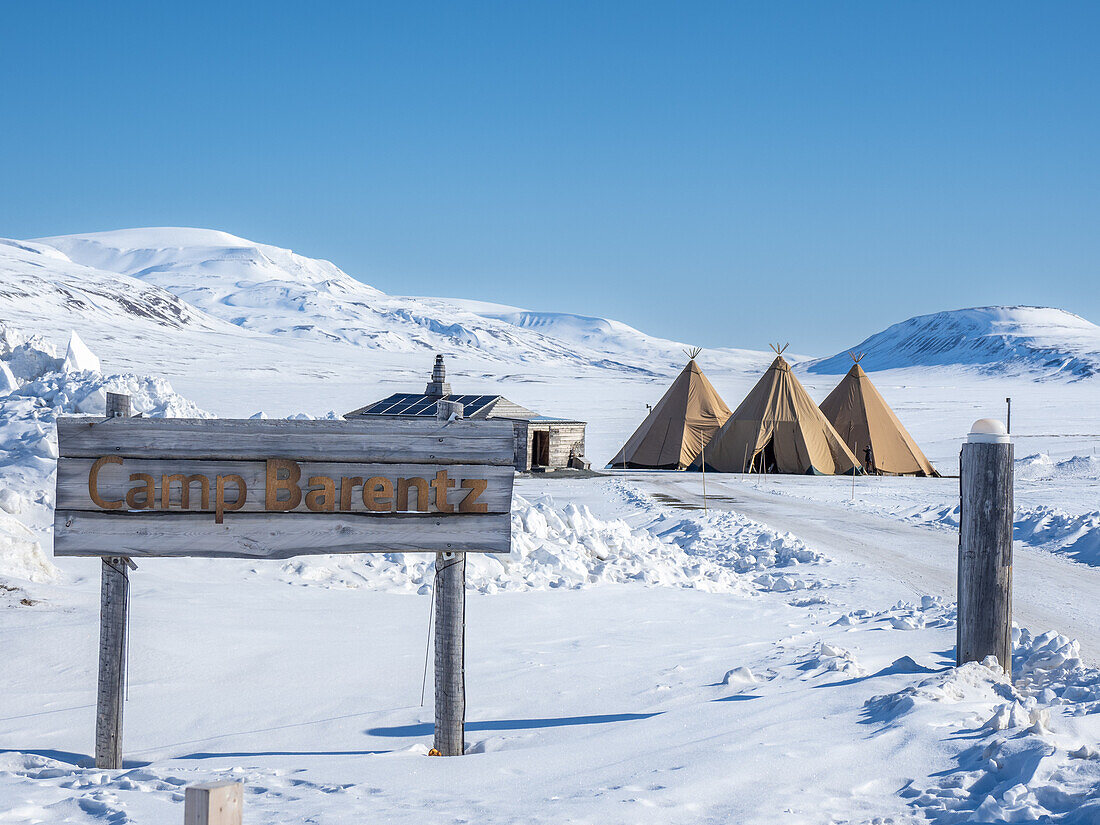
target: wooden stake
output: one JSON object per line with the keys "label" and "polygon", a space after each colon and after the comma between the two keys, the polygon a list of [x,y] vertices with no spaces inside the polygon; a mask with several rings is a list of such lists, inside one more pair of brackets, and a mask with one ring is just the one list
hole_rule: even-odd
{"label": "wooden stake", "polygon": [[[852,475],[852,480],[851,499],[854,501],[856,471],[856,469],[854,466],[851,471]],[[858,455],[857,460],[858,462]]]}
{"label": "wooden stake", "polygon": [[466,553],[436,553],[435,606],[435,724],[434,749],[444,756],[455,756],[464,754],[465,685],[464,676],[465,586]]}
{"label": "wooden stake", "polygon": [[185,790],[184,825],[242,825],[243,786],[240,782],[225,782],[214,782],[188,786]]}
{"label": "wooden stake", "polygon": [[704,512],[708,512],[705,477],[705,445],[702,445],[700,457],[701,461],[702,483],[702,492],[704,508]]}
{"label": "wooden stake", "polygon": [[106,392],[106,418],[110,419],[120,417],[126,418],[131,417],[131,400],[129,396],[125,394],[121,394],[110,392]]}
{"label": "wooden stake", "polygon": [[1013,448],[1005,427],[1000,422],[984,419],[975,423],[967,443],[963,445],[960,457],[960,510],[958,579],[957,664],[981,660],[994,654],[1007,674],[1012,675],[1011,612],[1013,514]]}
{"label": "wooden stake", "polygon": [[[101,615],[95,751],[95,764],[98,769],[118,769],[122,767],[122,742],[128,606],[129,589],[128,570],[131,560],[119,556],[103,558],[101,564]],[[110,419],[131,416],[130,396],[108,392],[106,400],[106,418]]]}

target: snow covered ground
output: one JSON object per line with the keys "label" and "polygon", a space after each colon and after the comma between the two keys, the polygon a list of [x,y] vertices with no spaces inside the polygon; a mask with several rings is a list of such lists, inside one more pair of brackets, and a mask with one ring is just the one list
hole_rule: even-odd
{"label": "snow covered ground", "polygon": [[1076,643],[1056,634],[1019,633],[1015,686],[994,666],[951,667],[955,611],[948,600],[914,594],[861,565],[825,558],[804,543],[737,514],[676,509],[656,502],[626,479],[519,480],[515,521],[517,543],[509,558],[480,560],[469,578],[468,672],[470,757],[458,760],[427,760],[432,703],[419,704],[429,602],[423,563],[399,557],[311,559],[259,567],[247,561],[148,560],[133,576],[126,771],[106,772],[87,767],[94,712],[97,567],[87,560],[64,560],[54,582],[27,586],[37,604],[0,611],[16,669],[5,670],[0,790],[9,821],[150,822],[179,818],[182,785],[211,778],[240,778],[248,788],[246,807],[252,822],[420,821],[652,822],[887,821],[1012,821],[1047,816],[1094,822],[1100,773],[1100,673],[1082,664]]}
{"label": "snow covered ground", "polygon": [[[1091,378],[1034,381],[1031,369],[990,373],[962,365],[894,368],[871,377],[942,472],[956,473],[958,448],[973,419],[1000,415],[1011,395],[1017,460],[1017,629],[1014,682],[987,664],[953,668],[952,544],[958,480],[831,478],[707,476],[712,508],[700,510],[698,475],[622,473],[591,479],[522,478],[516,483],[511,554],[470,560],[468,602],[468,757],[430,760],[431,688],[421,702],[432,568],[421,556],[312,557],[279,561],[146,560],[133,575],[124,771],[92,769],[99,580],[98,561],[50,558],[54,421],[63,412],[101,413],[107,389],[128,392],[143,415],[326,415],[425,383],[434,350],[445,351],[455,391],[491,389],[542,412],[588,419],[588,457],[599,467],[633,430],[680,364],[678,349],[617,322],[464,302],[386,297],[322,263],[216,233],[160,238],[145,232],[87,241],[13,242],[0,254],[0,567],[0,630],[6,642],[0,677],[0,822],[149,823],[180,820],[183,785],[220,777],[245,781],[247,822],[907,822],[1100,821],[1100,645],[1099,385]],[[700,358],[708,376],[732,407],[753,384],[768,355],[725,349]],[[823,399],[838,377],[802,372],[812,397]]]}

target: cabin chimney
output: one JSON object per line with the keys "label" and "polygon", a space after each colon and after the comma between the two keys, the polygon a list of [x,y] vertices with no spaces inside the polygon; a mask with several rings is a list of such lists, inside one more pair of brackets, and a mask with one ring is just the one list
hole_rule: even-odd
{"label": "cabin chimney", "polygon": [[432,373],[432,379],[426,386],[425,394],[430,397],[443,397],[451,394],[451,387],[446,381],[446,370],[444,364],[442,355],[437,355],[435,361]]}

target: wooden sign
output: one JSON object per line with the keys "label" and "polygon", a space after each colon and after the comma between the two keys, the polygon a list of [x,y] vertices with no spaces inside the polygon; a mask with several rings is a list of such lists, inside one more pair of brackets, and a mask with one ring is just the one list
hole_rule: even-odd
{"label": "wooden sign", "polygon": [[279,558],[308,554],[379,552],[509,552],[514,430],[504,421],[335,421],[61,418],[58,422],[59,457],[57,474],[54,553],[58,556],[187,556]]}

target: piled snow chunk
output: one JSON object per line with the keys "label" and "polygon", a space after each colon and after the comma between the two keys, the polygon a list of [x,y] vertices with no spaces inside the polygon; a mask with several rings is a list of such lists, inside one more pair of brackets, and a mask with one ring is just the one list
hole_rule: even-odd
{"label": "piled snow chunk", "polygon": [[952,628],[956,622],[956,605],[938,596],[923,595],[918,603],[899,601],[891,608],[879,611],[862,609],[848,612],[836,620],[832,625],[850,627],[870,623],[874,623],[897,630],[923,630],[927,628]]}
{"label": "piled snow chunk", "polygon": [[1100,670],[1085,666],[1080,657],[1080,647],[1077,641],[1052,632],[1034,636],[1028,630],[1013,627],[1013,670],[1016,678],[1015,685],[1020,694],[1047,705],[1062,707],[1067,714],[1078,716],[1100,712]]}
{"label": "piled snow chunk", "polygon": [[54,580],[59,572],[43,551],[33,532],[12,516],[0,511],[0,577],[19,579],[34,582],[42,582]]}
{"label": "piled snow chunk", "polygon": [[726,672],[722,679],[721,684],[725,686],[745,687],[756,685],[760,680],[753,673],[749,667],[741,666]]}
{"label": "piled snow chunk", "polygon": [[18,388],[19,385],[10,367],[4,361],[0,361],[0,395],[6,394]]}
{"label": "piled snow chunk", "polygon": [[16,515],[23,511],[25,502],[24,497],[12,490],[8,489],[0,489],[0,509],[9,514]]}
{"label": "piled snow chunk", "polygon": [[37,335],[26,336],[22,332],[0,324],[0,361],[18,382],[37,378],[45,373],[60,370],[64,359],[58,358],[55,348],[49,342]]}
{"label": "piled snow chunk", "polygon": [[91,352],[76,332],[72,330],[65,358],[62,365],[62,371],[67,373],[89,371],[100,372],[101,366],[99,358]]}
{"label": "piled snow chunk", "polygon": [[812,651],[798,659],[799,669],[807,672],[807,676],[802,678],[813,678],[830,673],[839,673],[853,677],[864,676],[866,672],[856,659],[852,652],[835,644],[822,641],[817,643]]}

